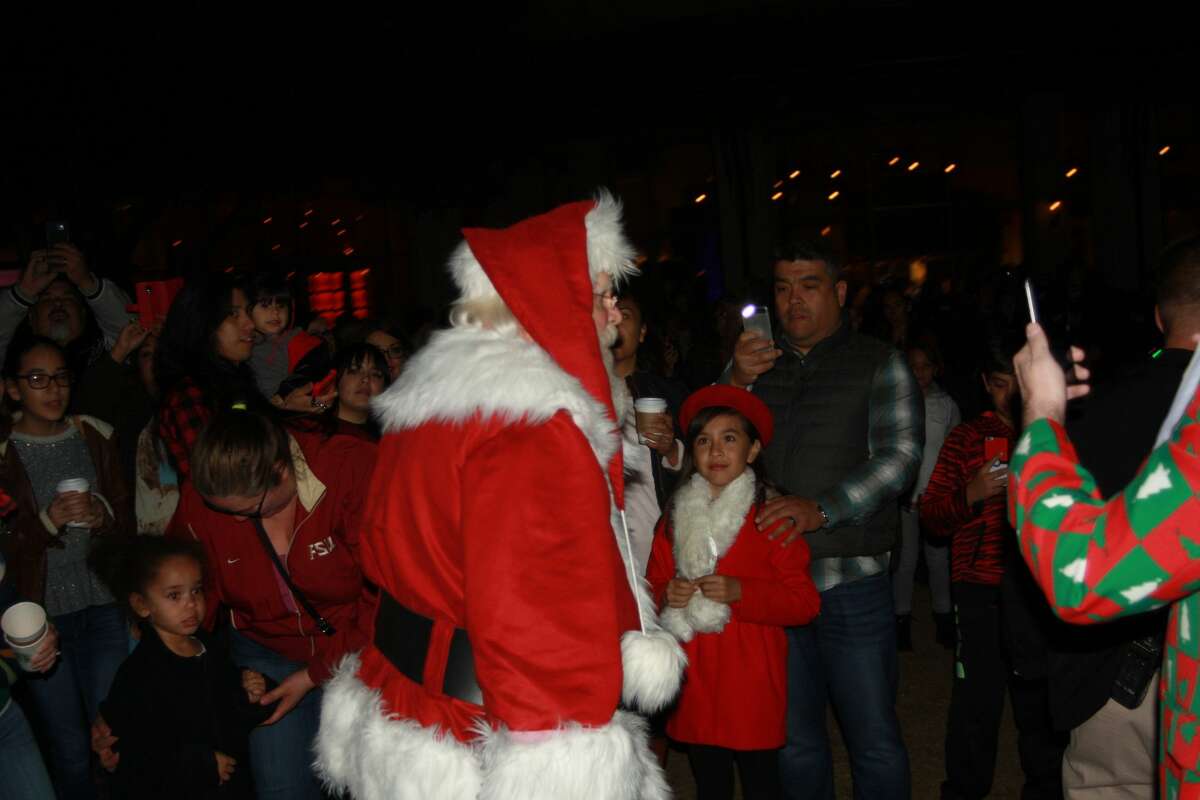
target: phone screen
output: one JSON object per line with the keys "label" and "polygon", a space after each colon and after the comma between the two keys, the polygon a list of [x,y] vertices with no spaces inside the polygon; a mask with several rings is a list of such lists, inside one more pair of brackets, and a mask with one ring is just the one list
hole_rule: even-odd
{"label": "phone screen", "polygon": [[747,305],[742,311],[744,330],[756,332],[767,342],[773,340],[768,309],[764,306]]}

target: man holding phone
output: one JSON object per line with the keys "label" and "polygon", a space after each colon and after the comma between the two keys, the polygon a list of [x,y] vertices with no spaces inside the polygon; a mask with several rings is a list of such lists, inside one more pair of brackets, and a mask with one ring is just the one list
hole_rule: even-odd
{"label": "man holding phone", "polygon": [[125,307],[130,303],[128,296],[110,281],[95,276],[90,270],[82,252],[70,242],[59,242],[32,254],[19,282],[0,295],[0,362],[4,358],[8,345],[21,322],[27,317],[33,333],[53,339],[80,361],[87,362],[103,351],[77,353],[77,344],[86,327],[88,309],[93,313],[104,338],[103,350],[110,349],[130,319]]}
{"label": "man holding phone", "polygon": [[833,798],[832,764],[826,725],[827,706],[833,702],[850,755],[856,797],[903,798],[911,795],[909,763],[895,711],[897,672],[895,622],[888,565],[899,527],[898,498],[917,476],[924,443],[924,400],[904,357],[889,345],[854,332],[843,315],[847,286],[831,253],[803,242],[788,242],[775,249],[773,308],[782,336],[778,342],[766,342],[754,331],[743,332],[722,381],[754,391],[771,409],[776,420],[775,443],[762,453],[770,475],[793,494],[769,500],[757,525],[790,541],[803,534],[812,552],[812,576],[822,596],[822,614],[812,624],[789,630],[788,739],[780,757],[782,780],[787,798]]}

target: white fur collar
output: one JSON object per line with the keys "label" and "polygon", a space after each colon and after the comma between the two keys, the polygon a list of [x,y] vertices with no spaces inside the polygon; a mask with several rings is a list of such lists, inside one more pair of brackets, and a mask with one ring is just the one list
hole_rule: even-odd
{"label": "white fur collar", "polygon": [[711,498],[708,480],[698,473],[694,474],[687,485],[678,491],[671,511],[675,558],[678,571],[686,578],[693,579],[712,574],[716,561],[723,556],[736,539],[754,499],[756,483],[753,471],[748,467],[715,498]]}
{"label": "white fur collar", "polygon": [[372,402],[373,411],[386,432],[413,428],[430,421],[463,422],[477,415],[484,420],[496,417],[506,421],[544,422],[559,411],[566,411],[587,438],[600,464],[605,467],[620,444],[618,429],[603,404],[591,396],[577,379],[561,369],[543,349],[532,343],[510,334],[471,328],[453,328],[435,333],[425,348],[413,357],[397,382]]}
{"label": "white fur collar", "polygon": [[[756,482],[753,471],[749,467],[715,498],[711,498],[708,481],[697,473],[678,492],[671,511],[674,551],[677,572],[685,578],[694,579],[714,573],[717,563],[727,552],[737,538],[754,501]],[[687,642],[697,633],[720,633],[731,617],[730,605],[709,600],[698,591],[693,594],[684,608],[667,607],[660,616],[661,625],[683,642]]]}

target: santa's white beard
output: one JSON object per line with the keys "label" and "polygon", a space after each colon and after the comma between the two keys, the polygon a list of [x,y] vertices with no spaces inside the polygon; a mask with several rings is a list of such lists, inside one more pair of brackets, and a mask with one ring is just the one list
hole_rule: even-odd
{"label": "santa's white beard", "polygon": [[632,398],[624,380],[615,374],[615,357],[612,349],[616,343],[619,335],[616,326],[607,326],[599,335],[603,363],[609,379],[615,414],[618,424],[623,424],[624,418],[632,404]]}

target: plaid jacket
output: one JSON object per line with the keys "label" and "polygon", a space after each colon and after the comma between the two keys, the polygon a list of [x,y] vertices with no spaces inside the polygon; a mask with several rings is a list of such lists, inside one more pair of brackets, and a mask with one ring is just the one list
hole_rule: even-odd
{"label": "plaid jacket", "polygon": [[164,397],[159,411],[158,424],[158,435],[165,445],[181,479],[190,478],[190,454],[204,426],[213,415],[199,387],[188,378],[183,378]]}
{"label": "plaid jacket", "polygon": [[1106,501],[1100,496],[1092,476],[1081,465],[1063,427],[1043,419],[1031,424],[1019,440],[1010,464],[1010,516],[1031,570],[1059,617],[1078,624],[1097,623],[1171,605],[1160,688],[1160,792],[1164,798],[1200,798],[1200,733],[1197,729],[1200,698],[1196,692],[1200,666],[1200,468],[1200,395],[1196,396],[1172,438],[1151,453],[1143,467],[1123,491]]}

